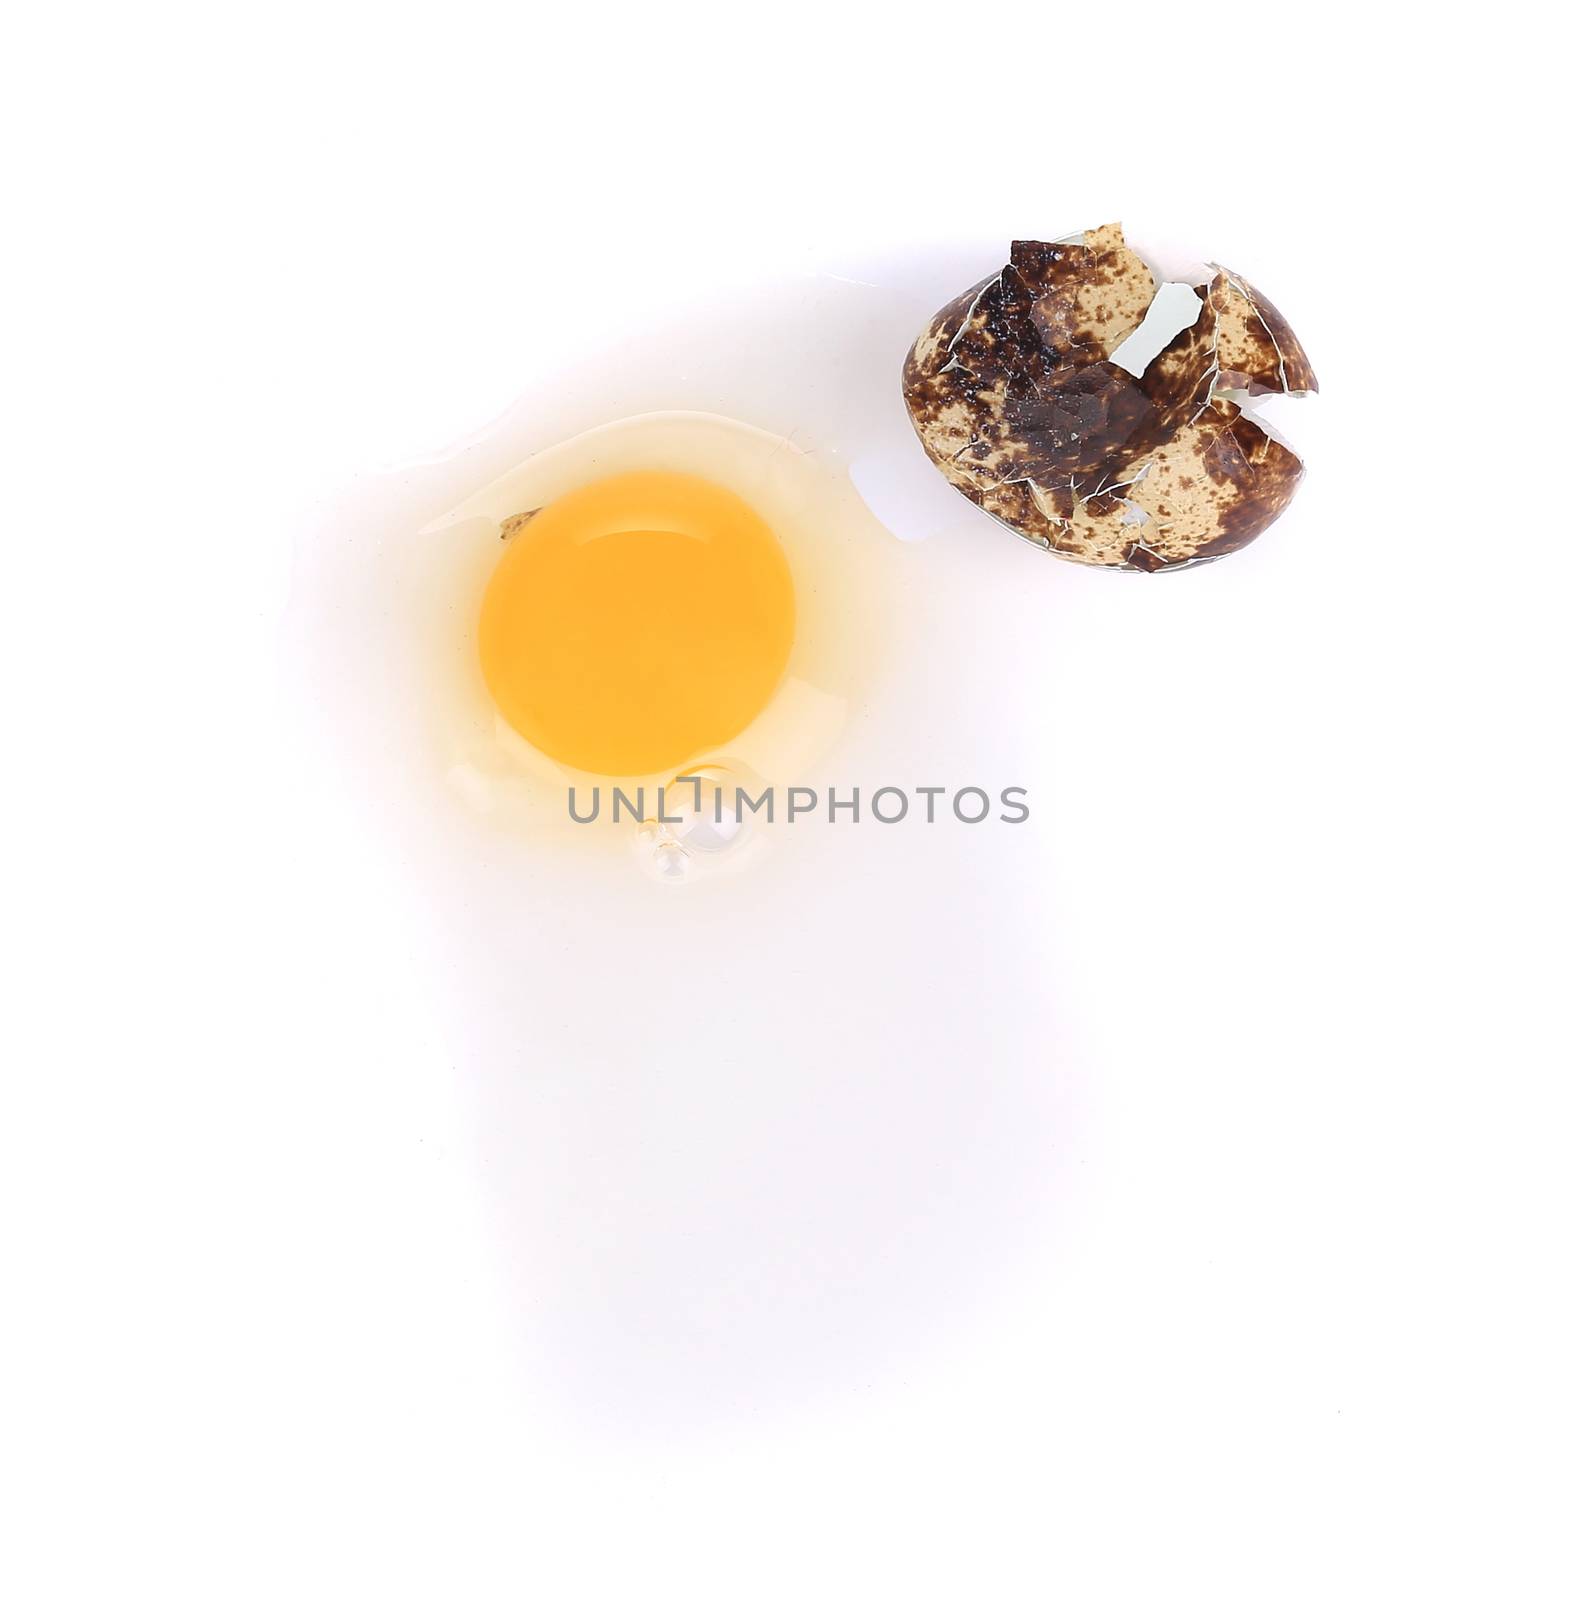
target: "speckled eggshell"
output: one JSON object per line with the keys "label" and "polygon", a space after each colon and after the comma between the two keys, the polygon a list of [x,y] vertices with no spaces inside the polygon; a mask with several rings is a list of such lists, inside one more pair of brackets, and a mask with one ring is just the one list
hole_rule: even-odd
{"label": "speckled eggshell", "polygon": [[1300,459],[1241,408],[1237,398],[1315,391],[1314,371],[1287,321],[1251,284],[1222,268],[1197,291],[1203,306],[1197,321],[1171,341],[1138,378],[1109,359],[1147,314],[1157,288],[1152,272],[1126,245],[1119,224],[1109,224],[1068,243],[1014,242],[1007,265],[945,306],[920,334],[904,365],[903,387],[907,408],[927,455],[961,493],[1016,533],[1062,558],[1094,565],[1153,572],[1191,565],[1233,552],[1255,538],[1284,511],[1303,475]]}

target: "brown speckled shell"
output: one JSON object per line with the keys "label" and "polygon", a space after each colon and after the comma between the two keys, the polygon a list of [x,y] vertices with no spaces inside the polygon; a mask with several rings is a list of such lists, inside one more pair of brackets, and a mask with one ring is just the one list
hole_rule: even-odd
{"label": "brown speckled shell", "polygon": [[1315,373],[1292,328],[1273,303],[1239,276],[1219,267],[1206,293],[1220,319],[1218,348],[1222,387],[1246,390],[1253,395],[1318,392]]}
{"label": "brown speckled shell", "polygon": [[1316,391],[1313,369],[1289,325],[1270,302],[1239,276],[1222,269],[1201,289],[1202,314],[1150,363],[1140,380],[1107,358],[1141,322],[1157,290],[1153,276],[1112,223],[1068,244],[1014,242],[1008,265],[943,308],[920,335],[905,362],[903,385],[907,407],[927,454],[959,491],[1012,530],[1064,559],[1153,572],[1213,559],[1243,547],[1273,522],[1289,502],[1303,474],[1300,460],[1226,396]]}

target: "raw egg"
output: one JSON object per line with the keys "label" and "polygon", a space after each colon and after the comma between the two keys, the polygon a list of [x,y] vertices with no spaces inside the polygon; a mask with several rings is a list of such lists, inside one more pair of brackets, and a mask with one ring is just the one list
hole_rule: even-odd
{"label": "raw egg", "polygon": [[[526,838],[557,835],[557,851],[638,850],[664,877],[677,878],[685,857],[749,858],[764,827],[735,830],[731,852],[721,831],[660,820],[678,809],[661,799],[683,775],[706,772],[731,789],[821,782],[824,761],[847,734],[888,653],[890,576],[907,552],[872,518],[839,464],[790,440],[730,419],[699,413],[651,413],[589,430],[539,452],[418,533],[394,540],[400,602],[390,616],[403,703],[424,713],[418,722],[447,784],[469,809]],[[612,828],[613,789],[622,788],[621,828]],[[591,827],[571,813],[595,807],[603,826]]]}

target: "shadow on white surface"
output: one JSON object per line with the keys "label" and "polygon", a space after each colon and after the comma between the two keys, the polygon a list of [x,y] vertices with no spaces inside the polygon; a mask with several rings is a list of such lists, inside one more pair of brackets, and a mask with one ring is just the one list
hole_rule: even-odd
{"label": "shadow on white surface", "polygon": [[[1050,900],[1035,874],[1031,825],[820,825],[777,836],[751,870],[726,880],[665,887],[641,878],[626,855],[571,863],[479,825],[441,785],[405,683],[404,612],[382,580],[383,562],[419,527],[526,455],[602,422],[663,407],[707,410],[750,422],[844,464],[861,455],[920,456],[897,392],[897,368],[918,326],[965,275],[954,262],[915,292],[810,275],[608,351],[524,400],[486,436],[445,459],[365,484],[301,545],[290,655],[319,760],[338,772],[419,893],[416,927],[447,1023],[446,1059],[475,1132],[481,1187],[501,1245],[502,1279],[532,1391],[571,1427],[646,1433],[722,1425],[851,1391],[964,1325],[1057,1238],[1073,1098]],[[1064,574],[944,489],[940,528],[913,526],[896,597],[901,623],[892,661],[813,784],[1020,786],[1044,726],[1044,667]],[[1009,639],[1003,653],[972,645],[975,612],[992,613]]]}

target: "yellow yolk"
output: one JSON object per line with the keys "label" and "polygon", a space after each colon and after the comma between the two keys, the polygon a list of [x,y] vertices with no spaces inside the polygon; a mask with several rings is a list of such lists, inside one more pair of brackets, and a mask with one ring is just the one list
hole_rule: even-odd
{"label": "yellow yolk", "polygon": [[648,775],[676,767],[720,747],[744,729],[768,703],[787,666],[794,633],[794,588],[788,563],[773,532],[743,500],[705,480],[684,474],[646,471],[608,478],[558,498],[532,517],[513,537],[487,585],[479,624],[479,656],[488,690],[507,723],[538,749],[568,766],[609,775]]}

